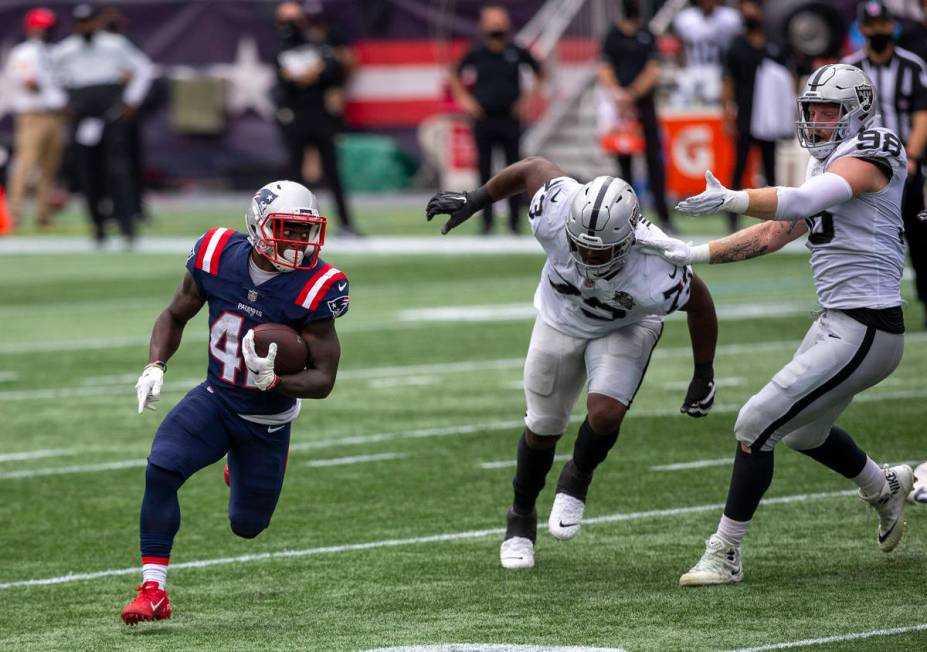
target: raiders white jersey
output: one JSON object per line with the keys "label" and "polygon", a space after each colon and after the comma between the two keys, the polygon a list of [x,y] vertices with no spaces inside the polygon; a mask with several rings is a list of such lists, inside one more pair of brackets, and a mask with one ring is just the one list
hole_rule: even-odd
{"label": "raiders white jersey", "polygon": [[732,41],[742,30],[741,18],[738,11],[730,7],[718,6],[707,17],[699,7],[692,6],[684,9],[675,16],[672,27],[678,36],[684,42],[687,66],[711,65],[720,66],[724,54]]}
{"label": "raiders white jersey", "polygon": [[807,178],[822,174],[839,158],[850,156],[872,161],[891,170],[890,183],[879,192],[864,193],[846,202],[806,219],[809,231],[807,246],[811,251],[811,264],[819,302],[823,308],[843,309],[860,308],[882,309],[901,305],[900,283],[904,267],[903,221],[901,215],[902,196],[907,173],[907,161],[904,146],[892,131],[884,128],[870,128],[840,144],[829,157],[821,161],[812,157],[807,170]]}
{"label": "raiders white jersey", "polygon": [[[565,226],[573,197],[583,186],[570,177],[558,177],[551,180],[535,194],[530,204],[529,215],[533,233],[548,254],[534,298],[535,307],[543,321],[554,329],[575,337],[591,339],[601,337],[651,316],[662,317],[685,305],[689,301],[692,273],[691,267],[674,265],[659,257],[643,254],[635,243],[628,253],[624,267],[616,273],[588,284],[571,256]],[[637,237],[666,237],[657,227],[642,219],[637,228]]]}

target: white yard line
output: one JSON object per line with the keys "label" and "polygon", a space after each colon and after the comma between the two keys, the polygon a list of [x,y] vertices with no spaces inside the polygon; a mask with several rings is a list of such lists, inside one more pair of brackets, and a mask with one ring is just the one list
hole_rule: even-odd
{"label": "white yard line", "polygon": [[[176,563],[171,564],[172,571],[194,568],[203,568],[218,565],[239,564],[276,559],[294,558],[427,543],[437,543],[482,538],[504,534],[504,527],[431,535],[401,539],[395,539],[292,550],[288,550]],[[22,587],[45,586],[116,576],[139,574],[139,568],[135,566],[129,568],[111,569],[82,573],[72,573],[61,576],[4,582],[0,582],[0,590]],[[612,514],[584,519],[584,524],[619,522],[715,511],[723,508],[723,503],[709,504],[650,511]],[[854,495],[856,490],[801,494],[776,497],[763,500],[762,505],[775,505],[802,502]]]}
{"label": "white yard line", "polygon": [[19,375],[17,372],[7,371],[0,371],[0,382],[8,382],[17,380]]}
{"label": "white yard line", "polygon": [[397,453],[383,453],[379,454],[362,455],[345,457],[313,460],[303,463],[302,466],[315,468],[335,466],[349,465],[368,462],[402,459],[407,457],[407,454]]}
{"label": "white yard line", "polygon": [[[508,460],[495,461],[479,463],[480,468],[489,470],[492,469],[511,468],[516,466],[516,459],[510,459]],[[564,461],[571,458],[571,454],[563,454],[554,456],[554,461]]]}
{"label": "white yard line", "polygon": [[77,453],[77,450],[69,449],[44,449],[42,450],[37,450],[14,453],[0,454],[0,462],[21,461],[26,460],[73,455]]}
{"label": "white yard line", "polygon": [[727,652],[760,652],[810,646],[823,645],[831,643],[866,639],[870,638],[895,635],[919,631],[927,631],[927,623],[908,626],[880,629],[863,632],[852,633],[788,642],[769,644],[755,647],[739,648]]}
{"label": "white yard line", "polygon": [[147,464],[147,460],[143,458],[137,459],[122,460],[113,462],[88,465],[81,465],[65,467],[56,467],[5,472],[0,472],[0,480],[5,479],[15,479],[57,475],[73,474],[103,471],[119,470],[129,468],[142,467]]}
{"label": "white yard line", "polygon": [[651,466],[649,470],[656,471],[672,471],[730,465],[732,462],[732,457],[725,458],[705,459],[688,462],[677,463],[662,465]]}

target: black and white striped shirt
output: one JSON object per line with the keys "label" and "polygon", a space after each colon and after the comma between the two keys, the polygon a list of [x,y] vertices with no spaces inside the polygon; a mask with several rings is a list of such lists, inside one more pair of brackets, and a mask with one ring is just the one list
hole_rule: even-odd
{"label": "black and white striped shirt", "polygon": [[895,46],[893,56],[885,64],[875,64],[867,56],[864,50],[857,51],[844,58],[841,62],[859,67],[869,76],[877,92],[878,110],[881,115],[883,126],[895,132],[906,144],[910,134],[912,123],[912,114],[917,111],[927,110],[927,64],[911,51]]}

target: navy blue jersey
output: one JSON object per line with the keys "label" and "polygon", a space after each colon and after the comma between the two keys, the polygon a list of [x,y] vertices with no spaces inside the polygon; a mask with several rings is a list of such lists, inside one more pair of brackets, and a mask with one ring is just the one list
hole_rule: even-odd
{"label": "navy blue jersey", "polygon": [[338,318],[349,308],[349,282],[344,273],[319,259],[311,269],[282,273],[256,286],[251,279],[249,271],[249,258],[253,249],[246,235],[226,228],[217,228],[209,231],[196,242],[185,264],[209,308],[209,357],[207,383],[232,412],[249,415],[275,415],[293,410],[297,400],[275,391],[262,392],[253,385],[253,374],[245,367],[239,343],[249,329],[264,323],[281,323],[300,331],[311,321]]}

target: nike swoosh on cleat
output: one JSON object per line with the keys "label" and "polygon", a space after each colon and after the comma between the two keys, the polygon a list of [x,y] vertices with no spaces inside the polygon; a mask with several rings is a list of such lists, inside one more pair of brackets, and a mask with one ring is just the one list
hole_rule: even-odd
{"label": "nike swoosh on cleat", "polygon": [[897,524],[896,522],[884,535],[880,534],[878,536],[878,540],[880,544],[885,542],[887,539],[891,534],[895,528]]}
{"label": "nike swoosh on cleat", "polygon": [[161,600],[156,603],[150,603],[152,610],[152,611],[156,611],[161,605],[164,601],[163,597]]}
{"label": "nike swoosh on cleat", "polygon": [[559,526],[563,528],[566,528],[573,527],[581,525],[581,522],[566,524],[565,524],[561,521],[559,521]]}

